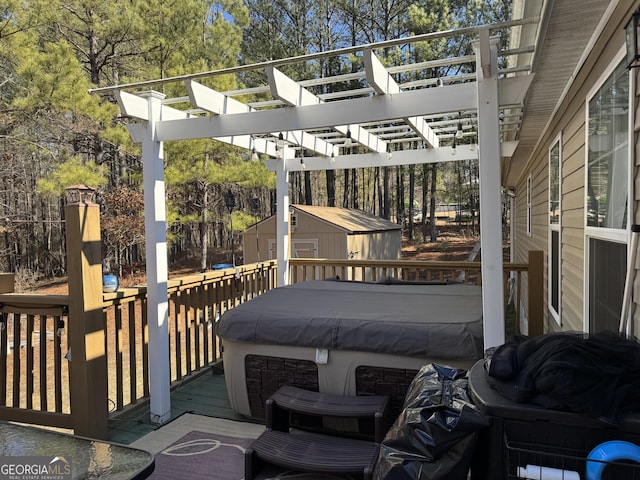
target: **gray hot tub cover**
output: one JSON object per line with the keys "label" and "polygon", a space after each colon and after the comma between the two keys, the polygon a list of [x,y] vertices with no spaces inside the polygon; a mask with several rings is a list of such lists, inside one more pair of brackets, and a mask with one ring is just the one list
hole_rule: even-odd
{"label": "gray hot tub cover", "polygon": [[305,282],[277,288],[225,312],[218,324],[218,333],[223,339],[253,343],[372,352],[443,359],[482,359],[483,346],[482,333],[482,304],[481,287],[462,284],[448,284],[374,283],[326,280]]}

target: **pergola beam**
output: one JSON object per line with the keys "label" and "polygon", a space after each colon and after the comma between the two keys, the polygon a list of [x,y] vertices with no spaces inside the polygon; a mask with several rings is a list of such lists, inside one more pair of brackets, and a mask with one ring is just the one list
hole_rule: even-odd
{"label": "pergola beam", "polygon": [[[300,171],[304,170],[313,171],[348,169],[354,168],[385,167],[404,165],[432,163],[441,163],[455,161],[477,160],[479,158],[477,144],[464,144],[456,147],[456,153],[452,154],[451,147],[428,148],[415,150],[401,150],[395,151],[390,155],[386,153],[373,153],[341,155],[330,159],[323,157],[303,157],[304,167],[299,158],[288,158],[284,160],[285,170],[290,171]],[[500,143],[502,157],[510,157],[517,146],[518,141],[509,141]],[[283,159],[269,159],[265,161],[268,170],[275,172],[282,167]]]}
{"label": "pergola beam", "polygon": [[[375,167],[388,167],[392,166],[469,160],[478,159],[478,153],[475,145],[462,145],[456,148],[456,153],[452,155],[450,147],[442,147],[435,149],[428,149],[395,151],[390,155],[386,153],[371,153],[343,155],[330,159],[323,157],[303,157],[304,167],[302,165],[299,158],[288,158],[284,160],[286,171],[300,171],[305,170],[312,171]],[[282,165],[282,159],[270,159],[265,162],[269,171],[277,171]]]}
{"label": "pergola beam", "polygon": [[[364,50],[364,64],[368,82],[379,95],[401,93],[401,88],[378,59],[371,48]],[[437,136],[424,119],[423,117],[414,116],[409,118],[403,118],[429,147],[439,147],[439,141]]]}
{"label": "pergola beam", "polygon": [[293,108],[283,108],[257,111],[232,115],[203,117],[163,122],[158,123],[158,137],[164,141],[199,138],[220,137],[249,134],[267,134],[273,131],[310,130],[334,127],[338,119],[342,125],[355,125],[365,121],[389,121],[426,114],[425,109],[431,113],[443,113],[476,108],[476,93],[474,84],[466,84],[414,91],[397,94],[336,101]]}
{"label": "pergola beam", "polygon": [[[477,95],[476,86],[472,83],[424,89],[393,94],[323,103],[292,108],[281,108],[248,112],[231,115],[199,117],[177,120],[159,121],[156,126],[159,141],[168,141],[201,138],[216,138],[252,134],[270,134],[275,131],[295,131],[334,128],[337,118],[342,125],[357,125],[364,122],[379,121],[395,121],[399,119],[477,109]],[[531,80],[530,76],[520,76],[499,80],[500,104],[520,104]],[[385,143],[380,140],[380,145],[375,148],[371,146],[374,151],[387,151],[381,146]],[[352,131],[352,137],[360,142],[355,136]]]}

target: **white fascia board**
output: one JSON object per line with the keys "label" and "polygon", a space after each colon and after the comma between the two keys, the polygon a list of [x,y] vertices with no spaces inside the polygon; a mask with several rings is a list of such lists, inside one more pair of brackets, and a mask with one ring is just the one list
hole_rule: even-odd
{"label": "white fascia board", "polygon": [[[228,115],[252,113],[259,111],[224,94],[191,80],[186,80],[185,82],[190,101],[195,108],[199,108],[217,115]],[[312,135],[299,130],[285,132],[285,140],[299,145],[320,155],[330,155],[338,152],[333,145]],[[255,148],[257,152],[275,156],[275,143],[257,139],[252,139],[250,135],[233,135],[215,138],[218,140],[241,147],[251,149]],[[277,138],[278,133],[274,132],[267,132]]]}
{"label": "white fascia board", "polygon": [[[266,67],[266,72],[272,95],[286,104],[292,107],[299,107],[323,104],[325,102],[271,65]],[[347,131],[350,130],[352,140],[357,142],[376,152],[386,152],[387,147],[387,143],[375,136],[369,133],[358,125],[336,125],[332,127],[339,132],[346,135]]]}
{"label": "white fascia board", "polygon": [[477,109],[477,95],[475,83],[460,84],[412,91],[389,95],[381,95],[323,103],[315,105],[265,110],[222,116],[194,117],[187,120],[162,121],[157,124],[157,140],[164,141],[186,139],[230,136],[248,134],[266,134],[276,131],[308,130],[326,128],[335,128],[337,118],[342,125],[353,125],[365,122],[388,121],[417,116],[429,115]]}
{"label": "white fascia board", "polygon": [[[402,89],[393,78],[371,49],[364,49],[364,60],[365,70],[368,82],[377,93],[382,95],[400,93]],[[414,116],[404,119],[422,139],[426,142],[429,147],[437,148],[439,145],[439,140],[436,134],[422,117]]]}
{"label": "white fascia board", "polygon": [[[122,113],[127,116],[147,121],[149,120],[149,111],[148,100],[139,96],[120,90],[115,90],[114,95]],[[163,105],[160,112],[160,121],[181,120],[188,119],[189,115],[185,112]]]}
{"label": "white fascia board", "polygon": [[[333,163],[330,158],[322,157],[304,157],[304,169],[299,158],[286,158],[284,167],[288,171],[296,171],[307,170],[311,171],[377,167],[431,163],[436,163],[478,159],[478,150],[468,145],[462,145],[456,148],[456,154],[451,154],[451,147],[446,147],[412,150],[394,151],[390,159],[387,153],[375,153],[342,155],[334,158]],[[276,171],[283,168],[281,159],[269,159],[265,162],[269,171]]]}

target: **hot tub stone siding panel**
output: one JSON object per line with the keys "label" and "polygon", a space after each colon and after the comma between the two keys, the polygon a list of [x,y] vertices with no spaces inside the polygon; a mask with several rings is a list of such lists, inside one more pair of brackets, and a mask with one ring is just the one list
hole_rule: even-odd
{"label": "hot tub stone siding panel", "polygon": [[356,395],[389,395],[391,418],[395,418],[401,413],[405,397],[409,387],[419,370],[364,366],[360,366],[356,368]]}
{"label": "hot tub stone siding panel", "polygon": [[256,355],[246,355],[245,360],[245,371],[249,404],[252,418],[264,419],[264,403],[280,386],[290,385],[313,391],[319,391],[317,366],[313,361]]}

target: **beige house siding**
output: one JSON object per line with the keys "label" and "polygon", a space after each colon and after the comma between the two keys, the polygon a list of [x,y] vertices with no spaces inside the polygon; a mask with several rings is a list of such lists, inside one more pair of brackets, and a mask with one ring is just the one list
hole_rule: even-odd
{"label": "beige house siding", "polygon": [[[558,135],[562,134],[561,239],[561,308],[562,330],[586,330],[584,320],[585,236],[585,137],[586,99],[588,94],[601,80],[603,75],[625,44],[624,26],[636,6],[621,1],[600,37],[595,43],[585,63],[578,73],[565,98],[537,146],[535,151],[516,185],[516,261],[526,261],[528,250],[541,248],[545,253],[545,301],[547,301],[548,223],[548,151]],[[533,187],[533,227],[531,238],[526,235],[526,199],[527,177],[531,174]],[[545,323],[547,330],[556,330],[560,328],[545,308]],[[635,279],[635,302],[640,298],[640,280]],[[640,325],[640,311],[635,316],[635,326]],[[637,205],[634,209],[636,221],[640,221]],[[633,173],[637,185],[640,185],[637,170]],[[636,132],[640,129],[636,120]],[[640,162],[636,154],[636,165]],[[639,199],[636,193],[636,204]]]}
{"label": "beige house siding", "polygon": [[561,272],[562,330],[583,330],[583,298],[584,286],[583,277],[584,255],[584,213],[585,151],[585,111],[586,105],[584,100],[578,100],[573,102],[579,106],[571,110],[573,116],[566,118],[566,124],[563,130],[563,141],[562,190],[563,194],[562,203],[563,209],[561,238],[562,242],[561,259],[562,263]]}
{"label": "beige house siding", "polygon": [[[544,161],[537,157],[535,162],[530,162],[528,171],[521,178],[516,188],[516,246],[515,251],[516,261],[527,261],[529,250],[540,250],[547,251],[548,209],[548,161],[545,151]],[[527,235],[526,229],[527,223],[527,182],[531,174],[531,213],[532,219],[531,236]],[[522,297],[520,311],[522,322],[520,326],[521,330],[527,332],[526,328],[528,305],[528,299]],[[528,279],[523,275],[523,292],[528,288]],[[547,290],[546,279],[545,277],[544,290],[544,297],[546,300]],[[548,313],[545,309],[544,323],[547,324],[548,318]],[[547,267],[547,257],[545,253],[545,271]]]}

